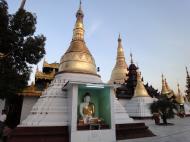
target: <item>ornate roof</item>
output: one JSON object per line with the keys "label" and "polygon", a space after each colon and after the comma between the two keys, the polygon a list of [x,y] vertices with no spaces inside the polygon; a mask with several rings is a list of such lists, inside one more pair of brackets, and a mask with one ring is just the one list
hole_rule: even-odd
{"label": "ornate roof", "polygon": [[55,76],[55,69],[53,72],[49,73],[44,73],[40,71],[37,70],[35,76],[36,79],[42,79],[53,80]]}
{"label": "ornate roof", "polygon": [[59,67],[59,63],[52,63],[50,64],[44,60],[43,67],[51,68],[56,69],[60,68]]}
{"label": "ornate roof", "polygon": [[30,84],[32,85],[26,87],[21,93],[18,93],[18,95],[29,96],[41,96],[42,95],[42,91],[38,91],[36,88],[34,83]]}

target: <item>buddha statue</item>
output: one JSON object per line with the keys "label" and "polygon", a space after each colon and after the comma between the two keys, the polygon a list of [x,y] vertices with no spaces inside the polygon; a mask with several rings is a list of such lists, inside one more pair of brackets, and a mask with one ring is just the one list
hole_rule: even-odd
{"label": "buddha statue", "polygon": [[81,121],[85,124],[89,124],[93,122],[95,119],[96,121],[96,117],[94,117],[95,113],[95,107],[94,103],[91,102],[91,97],[90,93],[85,93],[83,100],[84,98],[84,103],[83,101],[80,105],[80,110],[81,120],[80,118],[79,123],[81,123]]}

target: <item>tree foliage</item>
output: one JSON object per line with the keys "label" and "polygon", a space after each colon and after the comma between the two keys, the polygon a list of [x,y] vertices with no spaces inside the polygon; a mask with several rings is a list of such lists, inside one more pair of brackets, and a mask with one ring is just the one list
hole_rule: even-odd
{"label": "tree foliage", "polygon": [[37,17],[33,14],[23,9],[19,9],[16,13],[12,14],[8,14],[8,3],[4,0],[0,0],[0,53],[4,55],[0,60],[0,98],[5,98],[15,94],[22,90],[26,86],[30,76],[31,70],[33,64],[37,64],[45,54],[45,48],[44,50],[45,42],[46,38],[42,35],[34,35],[36,28],[36,23],[37,23],[36,19]]}
{"label": "tree foliage", "polygon": [[185,92],[187,96],[189,102],[190,100],[190,79],[189,75],[187,75],[186,84],[186,88]]}
{"label": "tree foliage", "polygon": [[172,118],[174,118],[175,114],[176,114],[175,111],[177,112],[178,110],[177,105],[173,99],[172,98],[168,99],[170,98],[167,98],[167,96],[162,95],[158,100],[153,102],[150,106],[150,109],[152,114],[154,113],[158,113],[160,114],[164,124],[167,124],[167,119]]}

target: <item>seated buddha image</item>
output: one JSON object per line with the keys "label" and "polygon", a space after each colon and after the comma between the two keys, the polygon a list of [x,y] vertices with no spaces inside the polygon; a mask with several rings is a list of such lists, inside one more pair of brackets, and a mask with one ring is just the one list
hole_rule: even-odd
{"label": "seated buddha image", "polygon": [[91,97],[90,93],[85,93],[83,100],[83,102],[81,102],[80,106],[79,110],[80,108],[80,114],[81,118],[79,119],[79,123],[88,124],[94,123],[98,123],[98,119],[99,120],[96,116],[95,118],[95,107],[94,103],[91,102]]}

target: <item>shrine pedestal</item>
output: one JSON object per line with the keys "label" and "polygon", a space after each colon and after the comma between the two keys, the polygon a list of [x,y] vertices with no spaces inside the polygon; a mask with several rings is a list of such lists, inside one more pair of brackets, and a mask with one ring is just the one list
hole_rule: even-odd
{"label": "shrine pedestal", "polygon": [[8,138],[7,142],[69,142],[69,134],[68,127],[66,126],[61,126],[49,127],[43,126],[45,127],[17,127]]}

